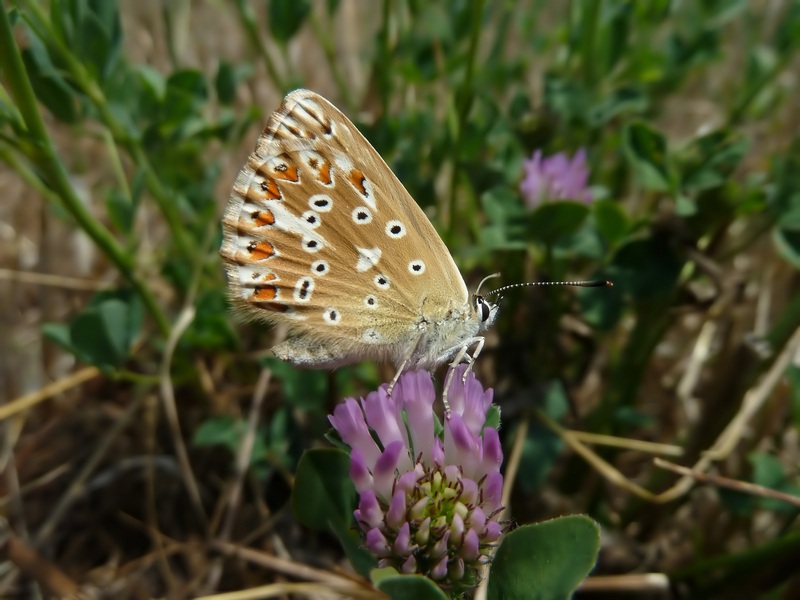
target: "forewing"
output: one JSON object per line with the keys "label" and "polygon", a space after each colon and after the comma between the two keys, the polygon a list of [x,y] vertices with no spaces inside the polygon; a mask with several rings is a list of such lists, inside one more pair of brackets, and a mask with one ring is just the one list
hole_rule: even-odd
{"label": "forewing", "polygon": [[304,89],[288,94],[279,110],[272,115],[252,154],[237,177],[223,220],[224,238],[221,253],[225,260],[232,300],[252,317],[291,325],[295,331],[306,332],[322,339],[349,340],[372,344],[399,344],[408,339],[421,317],[438,318],[452,306],[462,306],[467,300],[467,289],[447,249],[430,222],[374,148],[339,110],[319,95]]}

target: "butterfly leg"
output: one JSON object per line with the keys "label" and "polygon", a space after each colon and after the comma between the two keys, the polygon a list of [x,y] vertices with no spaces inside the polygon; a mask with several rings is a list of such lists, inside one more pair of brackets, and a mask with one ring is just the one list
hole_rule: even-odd
{"label": "butterfly leg", "polygon": [[387,388],[387,395],[391,396],[392,391],[400,376],[405,370],[415,353],[426,331],[424,328],[421,328],[417,337],[414,343],[406,354],[398,367],[394,376]]}
{"label": "butterfly leg", "polygon": [[[464,360],[468,365],[462,377],[462,382],[466,382],[468,374],[472,371],[475,361],[480,354],[485,343],[485,338],[481,337],[474,337],[465,341],[456,354],[450,364],[442,395],[446,418],[449,419],[451,414],[451,409],[447,399],[448,393],[454,373],[454,369]],[[475,350],[470,355],[469,348],[474,344]]]}

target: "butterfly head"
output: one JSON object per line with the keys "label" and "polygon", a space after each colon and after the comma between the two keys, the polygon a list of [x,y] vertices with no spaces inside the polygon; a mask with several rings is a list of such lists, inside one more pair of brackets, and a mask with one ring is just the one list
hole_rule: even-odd
{"label": "butterfly head", "polygon": [[473,294],[472,305],[474,312],[479,321],[479,333],[491,327],[495,320],[499,308],[499,304],[492,303],[483,296],[477,293]]}
{"label": "butterfly head", "polygon": [[[491,327],[497,315],[502,297],[501,292],[516,288],[534,286],[566,286],[589,287],[610,287],[614,285],[610,282],[603,280],[581,281],[564,281],[552,282],[548,281],[538,282],[526,282],[507,285],[493,290],[485,294],[480,294],[480,289],[487,280],[499,277],[501,273],[495,273],[486,277],[481,281],[472,297],[472,308],[479,325],[479,331],[483,331]],[[488,297],[497,295],[497,302],[491,302]]]}
{"label": "butterfly head", "polygon": [[472,297],[472,308],[479,324],[479,332],[485,331],[493,325],[499,309],[499,300],[496,304],[490,301],[485,296],[480,293],[480,289],[487,280],[494,278],[499,277],[501,273],[495,273],[486,277],[481,281]]}

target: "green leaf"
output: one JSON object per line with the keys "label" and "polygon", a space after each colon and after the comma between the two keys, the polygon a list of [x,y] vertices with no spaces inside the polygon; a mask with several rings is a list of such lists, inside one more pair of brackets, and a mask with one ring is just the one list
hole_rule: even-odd
{"label": "green leaf", "polygon": [[162,102],[166,94],[167,83],[162,73],[155,69],[146,65],[138,65],[132,70],[142,85],[142,89],[149,95],[149,99],[154,105]]}
{"label": "green leaf", "polygon": [[589,213],[589,208],[586,204],[568,201],[553,201],[543,203],[532,212],[528,221],[528,235],[530,239],[537,240],[547,245],[551,245],[561,239],[576,233],[580,229]]}
{"label": "green leaf", "polygon": [[123,302],[116,300],[111,300],[98,307],[88,309],[77,315],[70,325],[70,338],[72,343],[89,363],[99,366],[119,366],[127,359],[128,344],[127,330],[128,324],[128,308]]}
{"label": "green leaf", "polygon": [[175,127],[185,125],[197,116],[208,97],[208,88],[204,74],[198,70],[186,69],[185,70],[175,71],[168,79],[166,83],[165,97],[162,105],[163,117],[165,122]]}
{"label": "green leaf", "polygon": [[523,526],[507,534],[503,539],[496,553],[490,570],[487,596],[488,600],[508,600],[522,598],[529,600],[555,600],[568,599],[593,568],[598,555],[600,530],[598,525],[587,516],[575,515],[555,519],[534,525]]}
{"label": "green leaf", "polygon": [[386,594],[393,600],[447,600],[448,596],[431,580],[421,575],[399,575],[382,578],[376,585],[378,589]]}
{"label": "green leaf", "polygon": [[568,261],[578,257],[585,257],[595,262],[599,262],[603,260],[606,254],[606,248],[597,231],[585,224],[578,231],[560,238],[552,244],[552,255],[555,259]]}
{"label": "green leaf", "polygon": [[127,360],[131,346],[141,327],[143,316],[143,309],[138,298],[127,290],[98,293],[93,297],[88,306],[74,317],[69,326],[58,324],[48,324],[43,327],[44,334],[83,361],[110,372]]}
{"label": "green leaf", "polygon": [[247,424],[241,418],[230,416],[222,416],[217,418],[213,418],[203,422],[194,432],[193,437],[193,444],[200,446],[210,446],[221,445],[226,447],[233,451],[237,448]]}
{"label": "green leaf", "polygon": [[236,89],[240,82],[247,78],[252,72],[252,66],[246,63],[235,67],[224,61],[220,63],[215,80],[215,86],[217,97],[222,104],[230,105],[235,101]]}
{"label": "green leaf", "polygon": [[306,410],[322,412],[328,397],[328,373],[320,371],[301,370],[294,367],[290,364],[273,357],[265,357],[259,361],[264,366],[270,369],[275,377],[282,381],[284,397],[292,406]]}
{"label": "green leaf", "polygon": [[545,75],[544,102],[546,107],[560,116],[566,121],[583,122],[590,111],[589,97],[585,89],[575,82],[562,77],[552,72]]}
{"label": "green leaf", "polygon": [[202,349],[217,350],[225,349],[233,351],[237,345],[237,338],[232,326],[230,317],[227,311],[227,302],[225,291],[220,288],[213,288],[200,293],[195,303],[196,312],[193,321],[182,337],[180,347],[188,350],[202,348]]}
{"label": "green leaf", "polygon": [[636,300],[648,300],[671,293],[674,287],[682,266],[682,261],[676,254],[669,240],[662,236],[655,236],[651,238],[632,240],[619,247],[613,259],[608,277],[614,284],[613,291],[631,294]]}
{"label": "green leaf", "polygon": [[683,194],[678,194],[675,200],[675,214],[681,217],[686,218],[694,216],[698,213],[698,206],[695,200]]}
{"label": "green leaf", "polygon": [[600,290],[591,288],[580,288],[577,293],[583,319],[591,326],[603,331],[610,331],[619,321],[627,304],[625,300],[623,287],[614,276],[613,272],[601,271],[593,276],[594,279],[605,280],[611,280],[613,286],[604,288]]}
{"label": "green leaf", "polygon": [[27,74],[37,98],[51,113],[57,119],[66,123],[74,123],[79,120],[81,112],[77,92],[65,80],[59,70],[54,67],[46,50],[31,32],[30,37],[30,48],[26,48],[21,51],[22,58]]}
{"label": "green leaf", "polygon": [[629,52],[629,34],[635,1],[631,0],[624,0],[611,3],[604,3],[603,10],[602,24],[598,32],[603,53],[603,66],[605,75],[610,73],[621,57]]}
{"label": "green leaf", "polygon": [[487,412],[486,417],[483,428],[490,427],[496,429],[500,429],[501,419],[501,414],[500,407],[495,404],[491,404]]}
{"label": "green leaf", "polygon": [[64,323],[44,323],[41,328],[43,335],[72,354],[77,356],[77,350],[72,344],[70,337],[69,325]]}
{"label": "green leaf", "polygon": [[525,249],[528,245],[526,226],[526,220],[528,216],[528,211],[522,203],[517,192],[507,186],[498,186],[487,191],[480,197],[483,211],[490,224],[481,230],[481,246],[487,249]]}
{"label": "green leaf", "polygon": [[637,20],[644,24],[650,24],[654,25],[662,23],[668,17],[674,9],[674,4],[673,0],[651,0],[645,3],[639,2],[635,2],[635,8],[637,15]]}
{"label": "green leaf", "polygon": [[[530,426],[523,447],[519,468],[520,476],[517,483],[523,491],[529,494],[535,492],[547,478],[551,471],[563,448],[563,442],[561,438],[547,427],[537,421]],[[553,381],[547,384],[539,404],[541,409],[547,416],[555,421],[559,421],[566,415],[569,406],[567,396],[562,383],[558,381]],[[508,440],[513,440],[517,436],[511,435]]]}
{"label": "green leaf", "polygon": [[91,10],[87,12],[80,35],[83,41],[81,54],[84,61],[92,65],[99,80],[102,81],[113,75],[120,62],[122,42],[122,30],[116,1],[100,0],[95,0],[89,3]]}
{"label": "green leaf", "polygon": [[116,0],[84,0],[68,2],[51,2],[51,17],[54,30],[63,43],[97,80],[101,82],[114,75],[120,63],[122,40],[122,29]]}
{"label": "green leaf", "polygon": [[311,8],[310,3],[306,0],[272,0],[268,5],[269,28],[273,38],[279,43],[285,45],[291,40],[303,24],[309,13]]}
{"label": "green leaf", "polygon": [[787,369],[786,374],[791,387],[791,410],[795,427],[800,432],[800,367],[791,364]]}
{"label": "green leaf", "polygon": [[603,97],[589,109],[588,118],[589,124],[597,128],[622,115],[631,114],[640,114],[648,110],[649,100],[641,88],[632,86],[622,86]]}
{"label": "green leaf", "polygon": [[304,452],[297,467],[295,482],[292,494],[292,505],[295,516],[301,524],[312,529],[326,531],[330,530],[332,524],[347,525],[352,523],[356,492],[349,475],[349,467],[350,459],[347,453],[338,449],[313,449]]}
{"label": "green leaf", "polygon": [[356,572],[367,578],[377,565],[377,558],[365,547],[360,532],[352,526],[337,522],[331,521],[329,525],[342,546],[351,564]]}
{"label": "green leaf", "polygon": [[746,154],[749,144],[739,131],[728,129],[721,129],[693,140],[691,144],[681,153],[682,186],[685,191],[696,192],[722,185],[730,176]]}
{"label": "green leaf", "polygon": [[700,0],[697,4],[703,19],[706,27],[719,28],[732,19],[740,12],[748,6],[746,0]]}
{"label": "green leaf", "polygon": [[796,226],[789,227],[782,227],[776,228],[773,232],[773,239],[779,254],[791,264],[800,269],[800,227]]}
{"label": "green leaf", "polygon": [[623,142],[626,154],[641,183],[645,188],[660,191],[665,191],[673,189],[674,185],[668,162],[666,141],[663,135],[643,122],[635,122],[628,125],[623,132]]}
{"label": "green leaf", "polygon": [[[247,429],[247,424],[242,418],[230,416],[223,416],[205,420],[194,432],[191,442],[197,447],[210,446],[223,446],[233,455],[237,455],[243,437]],[[263,430],[258,432],[255,438],[248,464],[252,466],[264,462],[268,449],[266,435]]]}
{"label": "green leaf", "polygon": [[613,411],[613,422],[619,426],[622,430],[635,429],[644,429],[655,425],[653,416],[634,407],[628,406],[621,406]]}
{"label": "green leaf", "polygon": [[793,50],[800,41],[800,3],[794,1],[789,3],[785,12],[778,20],[773,42],[776,49],[782,53],[787,53]]}
{"label": "green leaf", "polygon": [[339,5],[341,0],[327,0],[326,4],[327,12],[329,16],[333,16],[338,10]]}
{"label": "green leaf", "polygon": [[[752,481],[758,485],[786,493],[800,498],[800,486],[791,482],[787,476],[785,468],[777,457],[763,452],[753,452],[748,455],[748,460],[753,466]],[[768,498],[759,498],[759,505],[768,510],[784,512],[796,512],[796,506],[778,499]]]}
{"label": "green leaf", "polygon": [[605,241],[610,246],[615,246],[630,231],[631,225],[627,215],[618,202],[611,200],[599,200],[592,203],[591,207],[592,217],[598,231]]}
{"label": "green leaf", "polygon": [[782,227],[800,229],[800,141],[795,141],[787,153],[775,156],[770,174],[774,183],[770,188],[767,200],[770,209],[780,222]]}
{"label": "green leaf", "polygon": [[108,191],[106,198],[106,206],[110,220],[113,222],[114,226],[126,235],[131,233],[134,221],[135,211],[135,205],[131,202],[129,197],[116,187]]}

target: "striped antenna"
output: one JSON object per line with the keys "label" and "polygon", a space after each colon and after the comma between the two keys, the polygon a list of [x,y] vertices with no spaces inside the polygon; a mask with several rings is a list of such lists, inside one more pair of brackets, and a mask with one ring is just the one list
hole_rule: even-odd
{"label": "striped antenna", "polygon": [[494,295],[506,290],[522,287],[539,286],[563,286],[586,287],[609,287],[614,286],[612,282],[605,280],[591,280],[589,281],[564,281],[552,282],[548,281],[519,283],[507,285],[494,290],[485,294],[486,297]]}

